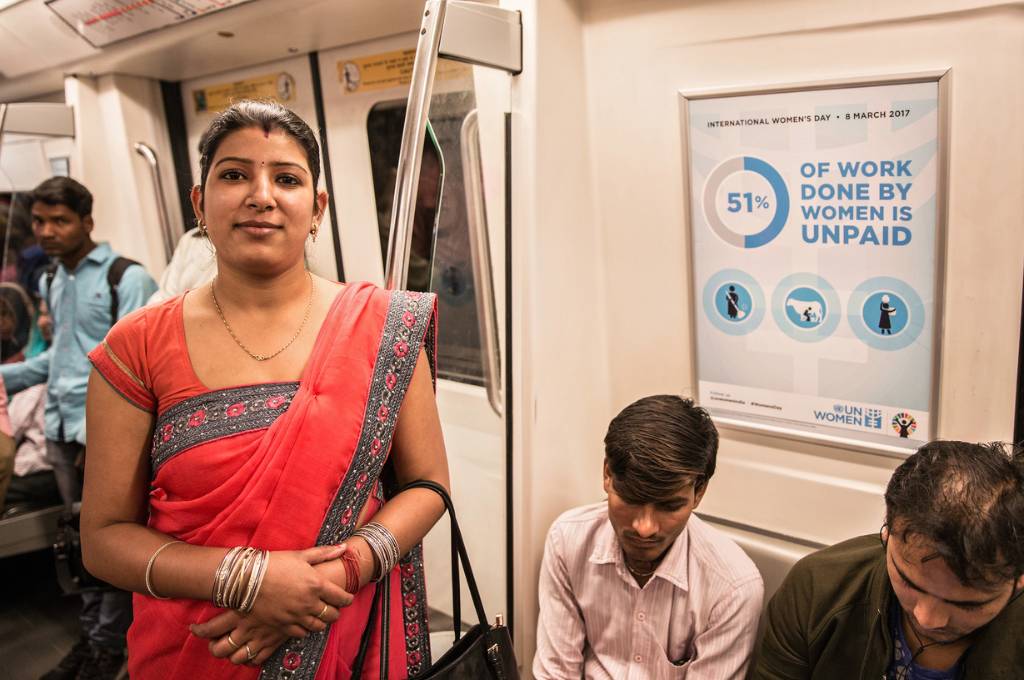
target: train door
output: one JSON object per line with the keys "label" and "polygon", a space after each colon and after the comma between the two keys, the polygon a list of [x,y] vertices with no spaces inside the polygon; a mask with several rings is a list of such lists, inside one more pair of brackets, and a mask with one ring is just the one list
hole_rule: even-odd
{"label": "train door", "polygon": [[[437,292],[440,318],[438,344],[438,403],[448,454],[455,505],[487,613],[511,613],[507,563],[506,422],[500,384],[503,370],[505,315],[505,213],[506,119],[510,97],[510,76],[504,71],[441,59],[428,109],[432,132],[425,154],[407,288]],[[332,195],[329,235],[314,246],[309,262],[314,272],[325,276],[384,284],[393,199],[417,34],[408,33],[181,82],[193,180],[199,180],[197,148],[200,135],[214,115],[232,100],[249,96],[276,98],[312,125],[319,120],[327,159],[320,186]],[[448,523],[442,520],[425,540],[427,594],[435,631],[443,631],[452,614]],[[451,631],[435,635],[434,655],[445,650],[451,639]],[[462,599],[468,601],[464,579]]]}
{"label": "train door", "polygon": [[[430,131],[424,140],[405,288],[437,292],[439,313],[437,396],[451,472],[453,498],[486,610],[491,615],[510,611],[507,588],[506,429],[500,388],[505,310],[505,116],[509,108],[510,76],[498,71],[442,59],[438,63],[428,114]],[[417,41],[415,33],[320,52],[319,64],[339,221],[346,277],[384,284],[401,147]],[[424,541],[428,598],[437,625],[452,613],[448,523],[441,520]],[[435,656],[449,645],[451,633],[435,624],[433,651]],[[463,582],[462,601],[469,601]]]}

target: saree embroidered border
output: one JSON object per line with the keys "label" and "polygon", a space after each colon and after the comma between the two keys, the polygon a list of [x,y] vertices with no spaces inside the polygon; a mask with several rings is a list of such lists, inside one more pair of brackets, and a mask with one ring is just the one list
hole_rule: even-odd
{"label": "saree embroidered border", "polygon": [[423,622],[427,620],[426,599],[422,545],[418,545],[400,561],[401,589],[403,604],[403,624],[406,649],[407,666],[410,678],[414,678],[429,668],[431,659],[429,635],[429,629]]}
{"label": "saree embroidered border", "polygon": [[286,382],[254,385],[215,391],[187,399],[169,409],[158,418],[154,431],[151,455],[153,477],[161,466],[177,455],[195,446],[221,438],[269,427],[286,412],[299,388],[300,382]]}
{"label": "saree embroidered border", "polygon": [[[353,461],[326,515],[317,539],[317,546],[341,543],[354,531],[356,519],[377,483],[389,451],[399,411],[417,362],[421,338],[427,339],[431,344],[423,343],[433,366],[431,327],[434,295],[397,290],[392,294],[373,372],[359,439]],[[314,680],[331,626],[326,630],[288,641],[263,664],[260,680]],[[412,551],[399,569],[411,564],[414,573],[418,565],[419,581],[410,587],[422,587],[410,600],[420,605],[411,609],[411,616],[403,607],[403,623],[406,629],[406,652],[417,652],[407,663],[410,677],[423,670],[425,661],[429,664],[429,637],[426,624],[425,591],[423,586],[421,553]],[[417,633],[411,647],[409,629]]]}

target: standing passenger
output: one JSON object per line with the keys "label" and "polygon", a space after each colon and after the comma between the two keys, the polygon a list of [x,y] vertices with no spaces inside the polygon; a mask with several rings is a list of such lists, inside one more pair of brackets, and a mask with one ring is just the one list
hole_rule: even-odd
{"label": "standing passenger", "polygon": [[689,680],[729,680],[743,678],[754,642],[763,598],[762,578],[753,563],[736,544],[692,514],[701,501],[715,468],[719,434],[706,411],[676,396],[649,396],[630,405],[612,420],[605,438],[604,485],[608,500],[571,510],[556,519],[548,535],[539,583],[540,612],[533,672],[536,680],[653,680],[685,677]]}
{"label": "standing passenger", "polygon": [[[42,278],[40,295],[48,304],[53,320],[53,344],[49,349],[23,362],[0,366],[0,375],[10,395],[40,383],[48,382],[45,418],[47,458],[53,468],[63,501],[69,508],[82,498],[82,466],[85,453],[85,397],[90,365],[86,354],[99,344],[116,320],[143,304],[155,289],[155,283],[141,266],[122,259],[106,243],[93,242],[92,194],[83,185],[68,177],[55,177],[42,182],[31,194],[31,217],[34,231],[45,253],[59,262],[55,272]],[[55,668],[42,677],[46,680],[74,679],[79,673],[91,673],[90,678],[114,678],[122,664],[126,632],[131,620],[130,594],[117,590],[110,589],[82,593],[81,638]],[[111,277],[112,266],[115,273],[116,283]]]}
{"label": "standing passenger", "polygon": [[216,274],[216,259],[211,242],[203,229],[193,228],[182,235],[175,247],[172,257],[160,279],[158,290],[148,299],[150,304],[163,301],[204,285],[213,279]]}
{"label": "standing passenger", "polygon": [[[129,668],[132,678],[171,680],[256,679],[263,665],[265,676],[347,680],[365,632],[370,651],[363,679],[377,678],[382,651],[394,680],[420,675],[430,663],[422,556],[416,546],[440,516],[444,505],[429,489],[396,493],[396,486],[424,478],[448,485],[447,463],[432,386],[435,296],[327,281],[306,270],[304,250],[320,228],[328,196],[316,190],[320,167],[316,134],[292,112],[276,104],[243,100],[216,116],[200,140],[200,183],[192,191],[193,208],[216,253],[216,278],[208,284],[146,308],[121,321],[90,356],[96,367],[89,389],[90,450],[82,522],[84,557],[91,571],[135,593],[135,619],[129,635]],[[370,581],[386,581],[390,590],[389,639],[381,641],[380,607],[370,619],[376,589]]]}
{"label": "standing passenger", "polygon": [[[0,377],[0,445],[3,449],[0,459],[10,456],[0,473],[0,519],[5,519],[19,513],[62,503],[51,465],[47,462],[45,428],[46,385],[42,383],[23,390],[9,400]],[[0,283],[0,363],[11,363],[23,361],[25,357],[24,348],[29,338],[34,312],[32,303],[28,295],[17,283]]]}
{"label": "standing passenger", "polygon": [[938,440],[923,446],[896,469],[885,492],[886,518],[880,534],[854,538],[808,556],[796,564],[768,606],[766,624],[751,677],[755,680],[879,680],[1016,680],[1024,674],[1024,602],[1017,601],[1024,587],[1024,451],[1007,452],[1002,446]]}

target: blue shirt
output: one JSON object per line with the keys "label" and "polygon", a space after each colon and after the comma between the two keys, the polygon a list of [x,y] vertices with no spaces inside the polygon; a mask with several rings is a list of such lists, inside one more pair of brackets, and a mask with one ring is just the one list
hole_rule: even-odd
{"label": "blue shirt", "polygon": [[893,659],[886,675],[886,680],[955,680],[959,678],[960,665],[959,661],[950,668],[945,670],[935,670],[922,667],[915,662],[903,632],[902,621],[902,611],[897,603],[893,603],[890,620],[895,642]]}
{"label": "blue shirt", "polygon": [[[118,255],[105,243],[100,243],[82,259],[71,274],[61,263],[52,281],[52,290],[47,297],[45,281],[41,282],[41,295],[50,302],[53,322],[53,343],[49,349],[23,362],[0,366],[0,372],[9,395],[39,383],[48,382],[45,416],[45,434],[48,440],[85,443],[85,403],[88,378],[92,367],[86,355],[102,342],[112,325],[110,287],[107,280],[109,268]],[[124,272],[117,288],[119,318],[143,305],[156,289],[156,284],[142,266],[130,266]]]}

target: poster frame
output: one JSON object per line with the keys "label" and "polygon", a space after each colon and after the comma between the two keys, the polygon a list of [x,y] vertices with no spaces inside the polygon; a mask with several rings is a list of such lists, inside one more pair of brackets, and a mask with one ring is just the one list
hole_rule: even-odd
{"label": "poster frame", "polygon": [[[942,421],[940,409],[942,341],[944,333],[944,311],[947,249],[950,119],[950,95],[952,84],[952,68],[946,68],[895,74],[880,74],[762,85],[746,85],[678,91],[682,165],[685,260],[688,266],[689,308],[691,393],[699,404],[700,384],[697,337],[700,320],[700,293],[696,276],[691,180],[692,150],[690,135],[690,101],[772,94],[797,93],[812,91],[935,82],[938,86],[937,105],[936,206],[934,280],[935,284],[931,360],[931,392],[929,396],[929,430],[924,437],[928,441],[935,439]],[[852,431],[846,436],[841,428],[804,426],[797,423],[773,423],[766,417],[762,419],[737,413],[727,415],[711,412],[712,419],[720,428],[880,455],[903,460],[915,452],[916,447],[889,445],[857,438]]]}

